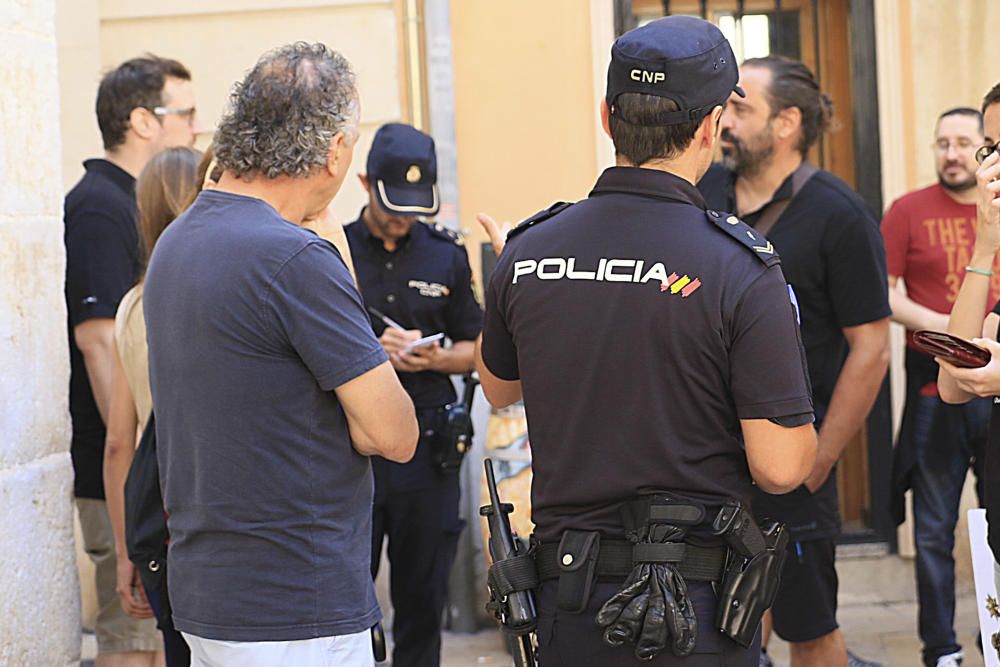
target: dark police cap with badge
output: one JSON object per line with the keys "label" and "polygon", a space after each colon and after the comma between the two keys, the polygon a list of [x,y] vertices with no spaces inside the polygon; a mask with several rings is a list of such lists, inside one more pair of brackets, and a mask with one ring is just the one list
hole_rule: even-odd
{"label": "dark police cap with badge", "polygon": [[434,141],[430,136],[409,125],[393,123],[382,126],[376,134],[367,159],[367,178],[381,206],[388,212],[404,216],[434,216],[439,210],[439,199],[436,185],[437,167]]}
{"label": "dark police cap with badge", "polygon": [[[611,115],[626,123],[662,126],[678,124],[702,118],[716,106],[722,105],[734,91],[742,97],[745,93],[737,85],[739,78],[737,63],[729,42],[714,24],[694,17],[673,16],[654,21],[624,34],[613,44],[608,75],[606,101]],[[655,118],[638,122],[623,115],[616,103],[619,96],[626,93],[639,93],[672,99],[679,108],[675,111],[662,113]]]}

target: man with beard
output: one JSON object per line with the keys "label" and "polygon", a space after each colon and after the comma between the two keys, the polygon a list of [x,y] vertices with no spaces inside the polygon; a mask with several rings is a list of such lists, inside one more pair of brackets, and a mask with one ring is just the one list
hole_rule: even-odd
{"label": "man with beard", "polygon": [[838,581],[834,563],[835,541],[840,525],[834,467],[844,449],[862,427],[879,390],[888,364],[888,303],[884,248],[876,221],[860,198],[840,179],[807,163],[807,153],[829,125],[833,103],[820,89],[811,71],[802,62],[771,56],[744,61],[739,78],[747,97],[731,96],[722,118],[723,165],[715,165],[698,184],[710,208],[731,211],[766,236],[781,257],[783,269],[800,307],[802,336],[812,387],[819,446],[814,469],[802,487],[779,497],[756,489],[754,513],[787,523],[792,538],[777,598],[772,610],[775,633],[791,643],[791,666],[848,665],[848,654],[836,620]]}
{"label": "man with beard", "polygon": [[[976,234],[976,149],[984,142],[982,114],[972,108],[957,108],[945,112],[938,119],[933,147],[939,183],[905,195],[892,204],[881,225],[885,239],[893,320],[907,327],[907,395],[899,442],[894,452],[893,514],[898,524],[905,518],[904,492],[912,488],[920,635],[922,640],[924,664],[930,667],[951,667],[961,663],[962,653],[954,632],[955,588],[953,546],[961,492],[970,464],[977,474],[979,497],[983,498],[981,471],[990,413],[989,399],[975,399],[961,405],[947,405],[940,399],[936,382],[938,368],[931,357],[914,349],[911,332],[920,329],[945,330],[964,275],[969,272]],[[1000,282],[989,276],[989,298],[984,313],[1000,298]],[[900,279],[906,285],[906,295],[896,288]]]}

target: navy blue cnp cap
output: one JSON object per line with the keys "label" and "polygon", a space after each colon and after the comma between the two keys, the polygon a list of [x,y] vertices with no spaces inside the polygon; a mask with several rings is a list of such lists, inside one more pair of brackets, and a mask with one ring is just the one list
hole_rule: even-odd
{"label": "navy blue cnp cap", "polygon": [[436,184],[436,157],[434,141],[430,136],[409,125],[393,123],[382,126],[376,134],[367,159],[367,177],[381,206],[389,212],[404,216],[433,215],[439,211],[439,199]]}
{"label": "navy blue cnp cap", "polygon": [[[606,101],[611,114],[628,123],[661,126],[672,125],[700,119],[713,108],[724,103],[734,91],[741,96],[746,96],[738,85],[739,75],[735,57],[727,39],[714,24],[698,18],[683,16],[671,16],[648,23],[621,36],[613,45],[608,73]],[[616,106],[617,98],[624,93],[648,94],[671,99],[679,106],[677,111],[663,113],[659,117],[641,122],[625,117]]]}

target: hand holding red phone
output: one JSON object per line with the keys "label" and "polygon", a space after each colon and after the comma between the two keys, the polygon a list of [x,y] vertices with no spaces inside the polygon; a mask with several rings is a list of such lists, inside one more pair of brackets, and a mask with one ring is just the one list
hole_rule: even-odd
{"label": "hand holding red phone", "polygon": [[951,334],[945,332],[926,330],[918,330],[913,333],[913,343],[920,350],[938,359],[944,360],[954,366],[962,368],[977,368],[985,366],[990,362],[991,356],[989,350]]}
{"label": "hand holding red phone", "polygon": [[1000,396],[1000,343],[990,339],[977,338],[968,342],[989,353],[990,359],[987,364],[979,367],[959,367],[940,357],[936,358],[937,363],[954,379],[959,388],[970,394],[983,397]]}

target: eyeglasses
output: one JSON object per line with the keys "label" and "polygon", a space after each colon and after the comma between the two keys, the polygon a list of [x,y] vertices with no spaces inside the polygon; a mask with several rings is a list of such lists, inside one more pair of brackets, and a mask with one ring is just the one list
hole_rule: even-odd
{"label": "eyeglasses", "polygon": [[190,124],[194,123],[196,112],[196,107],[192,106],[187,108],[177,109],[158,106],[151,109],[154,115],[161,117],[172,115],[176,115]]}
{"label": "eyeglasses", "polygon": [[975,156],[977,163],[982,164],[989,155],[996,151],[998,147],[997,144],[986,144],[977,149]]}
{"label": "eyeglasses", "polygon": [[966,138],[962,138],[952,141],[943,138],[934,142],[933,147],[938,151],[945,154],[950,148],[954,147],[957,152],[964,152],[974,148],[975,144],[974,142]]}

